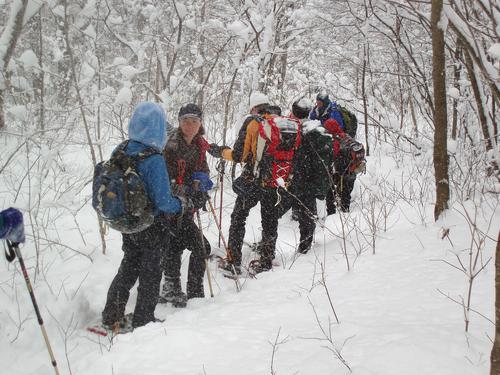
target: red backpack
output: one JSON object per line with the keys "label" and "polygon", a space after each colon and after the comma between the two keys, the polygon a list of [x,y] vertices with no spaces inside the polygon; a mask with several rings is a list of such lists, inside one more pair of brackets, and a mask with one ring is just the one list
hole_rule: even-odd
{"label": "red backpack", "polygon": [[288,117],[277,116],[267,119],[258,119],[259,123],[259,136],[257,141],[256,154],[256,161],[254,167],[254,175],[260,178],[264,186],[275,188],[279,186],[287,187],[293,176],[293,164],[295,152],[299,148],[301,141],[301,121]]}

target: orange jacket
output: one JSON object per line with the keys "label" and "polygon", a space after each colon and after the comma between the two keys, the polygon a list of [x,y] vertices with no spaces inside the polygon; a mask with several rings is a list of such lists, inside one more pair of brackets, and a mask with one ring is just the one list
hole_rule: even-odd
{"label": "orange jacket", "polygon": [[[260,116],[252,116],[246,118],[239,132],[238,137],[234,145],[233,149],[225,149],[222,153],[222,157],[226,160],[253,165],[255,161],[256,154],[257,142],[259,136]],[[268,119],[277,116],[273,115],[264,115],[260,118]]]}

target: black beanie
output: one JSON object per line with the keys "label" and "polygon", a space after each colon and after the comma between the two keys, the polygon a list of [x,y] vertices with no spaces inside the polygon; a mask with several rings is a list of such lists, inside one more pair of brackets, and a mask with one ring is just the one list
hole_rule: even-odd
{"label": "black beanie", "polygon": [[192,117],[202,119],[202,112],[200,108],[195,104],[194,103],[190,103],[185,105],[180,108],[178,116],[179,120],[182,118],[187,117]]}
{"label": "black beanie", "polygon": [[301,98],[293,103],[292,106],[292,113],[296,118],[301,119],[307,118],[309,115],[311,108],[306,99],[305,98]]}
{"label": "black beanie", "polygon": [[316,100],[318,100],[324,103],[328,103],[329,101],[329,95],[323,92],[317,94]]}

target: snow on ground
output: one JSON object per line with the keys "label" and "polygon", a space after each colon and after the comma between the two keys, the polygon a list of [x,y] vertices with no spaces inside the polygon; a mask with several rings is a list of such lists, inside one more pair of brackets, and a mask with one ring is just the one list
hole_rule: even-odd
{"label": "snow on ground", "polygon": [[[107,290],[121,260],[120,239],[116,232],[110,234],[106,256],[90,243],[86,251],[90,258],[68,251],[41,257],[41,270],[35,284],[35,291],[52,345],[62,374],[162,375],[167,374],[347,374],[366,375],[488,375],[493,323],[472,312],[469,333],[464,333],[464,316],[462,308],[451,300],[466,296],[467,282],[465,276],[449,264],[458,265],[454,252],[459,253],[466,265],[470,234],[459,207],[449,210],[445,220],[434,224],[431,204],[424,207],[424,224],[421,214],[400,201],[389,217],[388,230],[378,232],[375,253],[367,246],[348,246],[350,268],[348,272],[339,234],[342,222],[339,213],[325,219],[325,228],[317,227],[314,247],[310,253],[296,257],[294,252],[298,239],[298,226],[287,214],[280,222],[277,259],[281,265],[255,279],[242,279],[243,289],[237,294],[232,280],[223,277],[211,262],[215,296],[210,299],[205,281],[206,299],[191,300],[185,310],[159,304],[155,314],[166,322],[150,324],[131,333],[110,339],[87,333],[85,327],[98,319],[103,308]],[[0,263],[0,318],[0,361],[3,374],[53,374],[49,358],[20,273],[2,259]],[[494,268],[492,260],[476,278],[472,295],[472,308],[490,319],[494,317]],[[371,179],[387,174],[386,168],[377,172],[374,165],[391,164],[371,161],[373,175],[365,175],[357,182],[352,213],[341,218],[349,223],[361,222],[360,190],[361,182],[370,185]],[[493,214],[490,236],[495,239],[500,217],[497,208],[484,203],[478,221],[482,228]],[[246,240],[251,242],[260,240],[259,205],[250,214]],[[204,230],[214,248],[218,239],[215,223],[203,213]],[[234,196],[228,187],[225,193],[224,231],[226,235]],[[28,243],[23,249],[32,276],[35,259],[33,246]],[[494,241],[488,241],[480,260],[484,263],[494,255]],[[91,207],[81,211],[91,228],[93,220]],[[450,228],[449,238],[440,239],[443,227]],[[136,295],[133,291],[127,310],[132,311]],[[253,257],[247,245],[244,249],[247,261]],[[319,216],[324,215],[324,204],[319,201]],[[73,245],[78,239],[67,238],[67,245]],[[185,257],[183,264],[183,275],[185,279],[187,262]],[[406,171],[396,169],[394,179]]]}

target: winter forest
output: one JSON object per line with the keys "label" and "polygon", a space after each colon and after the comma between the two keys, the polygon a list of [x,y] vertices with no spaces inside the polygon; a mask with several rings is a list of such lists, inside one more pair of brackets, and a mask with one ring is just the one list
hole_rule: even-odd
{"label": "winter forest", "polygon": [[[240,374],[475,375],[500,374],[500,239],[498,118],[500,102],[500,3],[491,0],[0,0],[0,208],[17,207],[25,214],[26,242],[21,249],[58,369],[52,363],[18,261],[0,260],[0,372],[4,374],[194,374],[219,375]],[[207,141],[232,147],[247,111],[251,93],[261,91],[287,115],[293,102],[303,96],[313,104],[318,92],[327,92],[330,98],[356,114],[358,125],[356,139],[366,147],[367,169],[355,182],[350,211],[325,216],[325,203],[318,200],[318,215],[312,251],[297,254],[298,228],[289,213],[279,220],[276,264],[272,271],[241,279],[242,289],[236,292],[233,281],[220,275],[216,262],[208,261],[215,295],[190,301],[184,310],[158,304],[155,314],[164,322],[151,323],[128,334],[104,337],[87,332],[86,327],[100,319],[107,291],[122,258],[121,234],[104,226],[91,206],[93,169],[127,136],[128,123],[135,105],[145,100],[161,104],[172,127],[178,127],[177,114],[181,105],[191,102],[202,108]],[[227,234],[235,197],[230,185],[241,168],[228,162],[221,177],[217,159],[207,156],[214,187],[209,194],[216,211],[222,213],[222,233]],[[243,256],[247,263],[252,257],[251,244],[261,239],[260,206],[255,207],[247,221]],[[216,223],[210,212],[201,212],[202,228],[212,247],[212,253],[225,254]],[[182,257],[182,276],[185,280],[189,252]],[[127,311],[133,310],[134,298],[130,298]]]}

